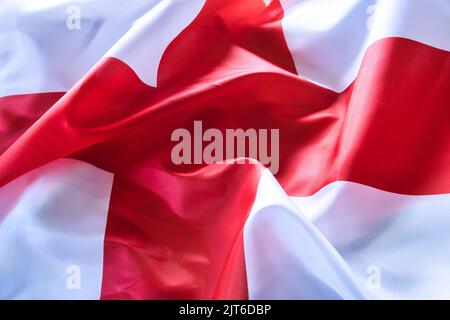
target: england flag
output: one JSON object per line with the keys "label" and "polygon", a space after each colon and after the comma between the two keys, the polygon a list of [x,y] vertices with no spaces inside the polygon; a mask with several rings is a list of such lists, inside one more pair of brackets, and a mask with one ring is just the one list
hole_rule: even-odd
{"label": "england flag", "polygon": [[450,0],[0,0],[0,299],[450,299]]}

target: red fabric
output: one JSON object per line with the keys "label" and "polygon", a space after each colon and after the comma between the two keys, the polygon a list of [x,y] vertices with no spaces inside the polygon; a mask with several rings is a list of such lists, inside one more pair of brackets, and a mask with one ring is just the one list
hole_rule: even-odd
{"label": "red fabric", "polygon": [[0,97],[0,155],[26,131],[38,119],[60,98],[65,94],[63,93],[39,93],[35,94],[28,94]]}

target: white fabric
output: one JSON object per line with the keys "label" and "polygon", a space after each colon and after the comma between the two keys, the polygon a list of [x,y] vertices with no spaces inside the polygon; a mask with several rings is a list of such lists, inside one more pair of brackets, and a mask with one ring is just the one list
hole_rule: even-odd
{"label": "white fabric", "polygon": [[450,1],[445,0],[307,0],[280,0],[285,12],[282,24],[286,40],[293,57],[299,75],[313,82],[337,92],[342,92],[354,81],[359,70],[365,52],[368,47],[379,39],[390,37],[402,37],[417,41],[430,46],[445,50],[450,51]]}
{"label": "white fabric", "polygon": [[360,299],[364,298],[401,299],[411,299],[450,298],[450,232],[450,194],[417,196],[396,194],[355,183],[339,181],[326,186],[314,195],[307,197],[288,197],[267,169],[260,181],[254,206],[245,227],[244,242],[250,298],[255,299]]}
{"label": "white fabric", "polygon": [[0,299],[99,299],[102,281],[104,236],[113,175],[81,161],[65,159],[60,159],[28,173],[8,184],[0,189]]}
{"label": "white fabric", "polygon": [[[130,65],[142,80],[150,85],[156,85],[156,74],[161,56],[167,46],[195,17],[206,0],[136,0],[130,1],[108,0],[15,0],[13,1],[0,1],[0,96],[46,92],[66,92],[71,88],[109,51],[108,55],[117,57]],[[136,41],[142,41],[134,52],[128,48]],[[79,12],[80,22],[78,29],[74,19]]]}
{"label": "white fabric", "polygon": [[295,206],[290,200],[269,170],[265,170],[260,180],[255,201],[244,230],[244,245],[249,295],[249,299],[363,299],[365,295],[346,264],[336,251],[317,229]]}
{"label": "white fabric", "polygon": [[157,74],[160,61],[165,50],[172,41],[198,15],[206,0],[163,0],[136,22],[133,26],[124,36],[107,54],[107,56],[112,56],[120,59],[128,64],[137,74],[142,81],[152,86],[157,87]]}

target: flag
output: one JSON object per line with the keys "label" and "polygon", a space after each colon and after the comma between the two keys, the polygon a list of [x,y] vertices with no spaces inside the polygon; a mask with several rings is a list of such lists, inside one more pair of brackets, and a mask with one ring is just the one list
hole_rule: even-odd
{"label": "flag", "polygon": [[444,0],[136,0],[127,2],[112,0],[0,1],[0,299],[413,299],[450,298],[450,233],[450,2]]}

